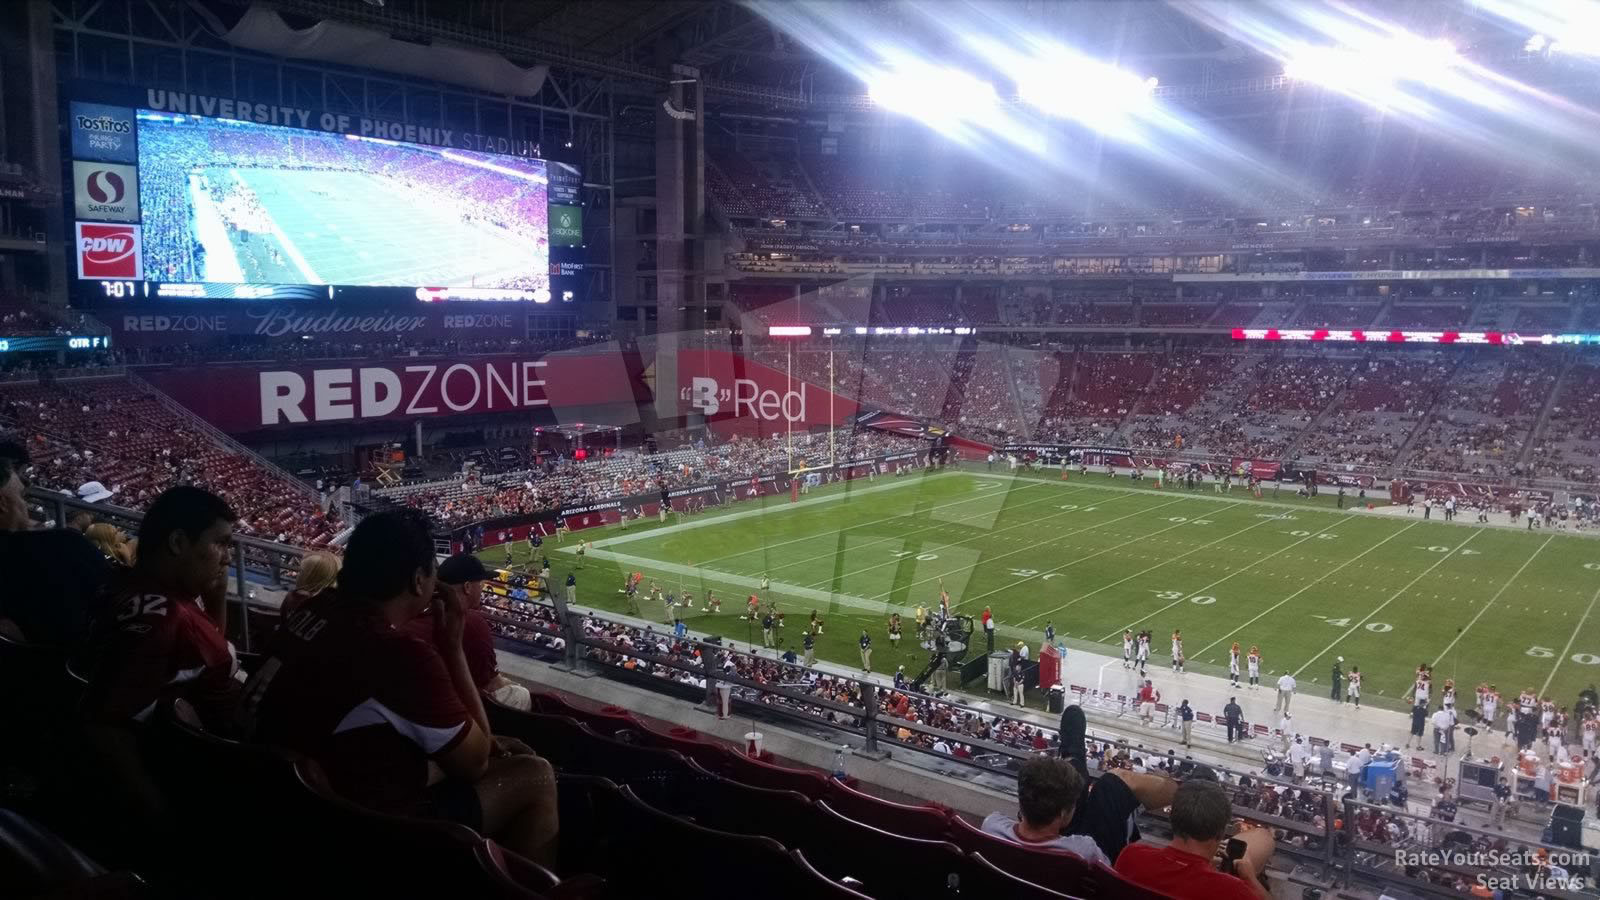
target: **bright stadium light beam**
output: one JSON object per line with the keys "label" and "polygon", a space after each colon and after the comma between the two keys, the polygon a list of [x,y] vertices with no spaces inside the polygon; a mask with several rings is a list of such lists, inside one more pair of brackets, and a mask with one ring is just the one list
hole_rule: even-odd
{"label": "bright stadium light beam", "polygon": [[992,85],[964,71],[907,60],[903,60],[867,78],[869,97],[878,106],[935,125],[951,125],[966,121],[977,121],[989,118],[998,104],[998,97]]}
{"label": "bright stadium light beam", "polygon": [[1040,58],[1022,60],[1012,65],[1020,99],[1049,115],[1072,119],[1113,136],[1130,137],[1129,119],[1138,115],[1150,105],[1156,79],[1144,79],[1109,64],[1085,57],[1061,48]]}
{"label": "bright stadium light beam", "polygon": [[1523,49],[1531,53],[1548,52],[1553,55],[1600,56],[1600,4],[1589,0],[1567,0],[1560,2],[1545,0],[1476,0],[1475,7],[1530,35]]}

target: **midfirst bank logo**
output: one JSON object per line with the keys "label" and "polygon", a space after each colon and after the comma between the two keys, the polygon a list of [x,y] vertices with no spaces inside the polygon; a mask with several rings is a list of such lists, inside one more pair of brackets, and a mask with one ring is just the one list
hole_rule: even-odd
{"label": "midfirst bank logo", "polygon": [[709,416],[716,415],[731,401],[733,416],[740,417],[747,416],[769,421],[801,422],[805,420],[807,400],[805,383],[799,383],[799,389],[781,393],[771,389],[762,389],[754,379],[733,379],[733,389],[723,388],[714,377],[692,376],[691,385],[680,390],[680,400],[688,402],[691,408]]}

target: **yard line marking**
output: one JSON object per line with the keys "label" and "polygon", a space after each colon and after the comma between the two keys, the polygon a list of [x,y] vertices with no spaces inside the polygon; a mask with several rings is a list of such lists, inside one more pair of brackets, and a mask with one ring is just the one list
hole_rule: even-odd
{"label": "yard line marking", "polygon": [[[861,522],[841,528],[828,528],[812,535],[807,535],[772,544],[764,544],[753,549],[745,549],[747,551],[731,552],[725,556],[715,556],[703,561],[701,565],[711,562],[741,556],[746,556],[755,552],[765,552],[771,549],[791,544],[814,540],[831,535],[836,535],[872,525],[881,525],[885,522],[891,522],[895,519],[903,519],[908,516],[921,516],[927,512],[932,512],[936,509],[944,509],[977,500],[985,500],[991,496],[1006,496],[1009,492],[990,492],[988,493],[976,493],[970,496],[963,496],[962,500],[955,500],[925,509],[913,509],[909,512],[903,512],[897,516],[886,516],[881,519],[873,519],[868,522]],[[1053,495],[1019,504],[1012,509],[1017,509],[1037,503],[1047,503],[1060,495]],[[918,528],[912,532],[905,532],[913,535],[940,527],[942,521],[938,524],[930,525],[925,528]],[[835,551],[819,556],[806,557],[802,562],[810,562],[815,559],[822,559],[822,556],[834,556]],[[973,512],[972,516],[982,516],[982,512]],[[1085,487],[1081,487],[1076,490],[1089,490]],[[883,538],[883,540],[894,540],[894,538]],[[1029,485],[1022,485],[1022,487],[1029,487]],[[869,546],[869,544],[862,544],[862,546]]]}
{"label": "yard line marking", "polygon": [[1596,605],[1596,601],[1600,601],[1600,590],[1597,590],[1562,651],[1557,658],[1551,672],[1538,692],[1538,696],[1545,696],[1547,688],[1553,680],[1561,665],[1566,658],[1579,632]]}
{"label": "yard line marking", "polygon": [[[1061,570],[1104,554],[1128,545],[1135,542],[1147,539],[1149,535],[1138,535],[1128,540],[1085,556],[1074,559],[1066,563],[1049,570],[1039,573],[1039,575],[1052,574]],[[1007,590],[1024,582],[1038,577],[1038,575],[1026,577],[1012,583],[976,596],[971,598],[966,598],[961,602],[975,601],[1002,591]],[[1200,517],[1211,515],[1219,515],[1232,509],[1240,505],[1241,501],[1204,514]],[[1150,534],[1161,534],[1174,529],[1182,527],[1190,522],[1181,522],[1162,528]],[[1031,617],[1018,625],[1024,625],[1039,618],[1043,615],[1049,615],[1057,610],[1052,610],[1045,613]],[[1209,543],[1174,558],[1180,558],[1196,551],[1210,545]],[[1184,498],[1187,499],[1204,499],[1202,498]],[[1155,507],[1158,509],[1162,507]]]}
{"label": "yard line marking", "polygon": [[1353,626],[1348,629],[1322,650],[1306,661],[1301,667],[1291,674],[1297,677],[1306,668],[1326,654],[1352,633],[1363,626],[1386,607],[1464,547],[1484,531],[1476,530],[1463,541],[1418,575]]}
{"label": "yard line marking", "polygon": [[1436,666],[1486,612],[1490,609],[1499,598],[1533,561],[1554,539],[1555,535],[1551,534],[1499,589],[1484,606],[1469,622],[1464,628],[1459,629],[1454,639],[1450,642],[1433,662],[1431,666]]}
{"label": "yard line marking", "polygon": [[[1119,516],[1114,519],[1109,519],[1097,525],[1087,525],[1049,539],[1026,545],[1010,551],[985,558],[982,563],[991,563],[998,559],[1004,559],[1009,556],[1014,556],[1019,553],[1024,553],[1030,550],[1035,550],[1048,544],[1052,544],[1061,540],[1086,531],[1093,531],[1101,525],[1109,525],[1113,522],[1120,522],[1124,519],[1129,519],[1149,513],[1154,512],[1159,509],[1165,509],[1173,504],[1195,499],[1194,497],[1180,497],[1165,503],[1158,503],[1154,506],[1136,510],[1124,516]],[[949,608],[953,609],[966,603],[970,603],[974,601],[1006,589],[1002,587],[974,597],[965,597],[951,604]],[[934,575],[906,584],[906,590],[908,591],[917,586],[944,577],[944,575]],[[1119,544],[1115,547],[1108,547],[1098,553],[1092,553],[1082,559],[1090,559],[1125,545]],[[1180,528],[1189,523],[1181,522],[1176,525],[1170,525],[1154,533],[1159,534],[1163,531],[1170,531],[1175,528]],[[875,594],[870,598],[875,600],[882,597],[887,597],[895,592],[892,588],[880,594]],[[1022,582],[1015,582],[1005,587],[1014,587]],[[1028,522],[1023,524],[1033,525],[1037,523]],[[1050,573],[1040,572],[1042,576]],[[1051,573],[1058,569],[1050,569]],[[1066,568],[1066,566],[1061,566],[1057,568]],[[1105,502],[1110,503],[1111,499]],[[1036,577],[1030,575],[1029,578]],[[1029,580],[1025,578],[1023,581]]]}
{"label": "yard line marking", "polygon": [[[764,503],[752,504],[745,503],[738,509],[720,514],[704,514],[691,519],[633,534],[623,534],[592,541],[593,548],[608,547],[738,520],[771,513]],[[870,485],[860,488],[851,488],[859,479],[846,482],[846,489],[818,497],[812,497],[783,505],[783,509],[792,510],[813,505],[832,503],[860,496],[922,485],[931,480],[957,477],[962,473],[946,471],[926,474],[910,481],[894,481],[880,485]]]}
{"label": "yard line marking", "polygon": [[[1275,520],[1263,520],[1170,558],[1165,559],[1136,573],[1103,586],[1076,598],[1058,607],[1029,618],[1018,624],[1025,625],[1039,618],[1054,614],[1071,606],[1080,601],[1103,591],[1190,555],[1232,537]],[[1244,501],[1239,501],[1217,512],[1225,512],[1239,506]],[[1211,564],[1201,564],[1208,568],[1216,568]],[[1071,565],[1084,560],[1075,560],[1066,565]]]}
{"label": "yard line marking", "polygon": [[[781,564],[771,569],[774,571],[806,564],[821,559],[836,557],[847,551],[853,551],[887,542],[901,540],[910,535],[922,533],[929,530],[943,530],[948,523],[941,523],[936,525],[914,529],[886,537],[870,540],[863,543],[841,548],[836,545],[828,552]],[[944,543],[930,544],[924,550],[929,551],[945,547],[960,546],[968,540],[975,540],[982,536],[996,534],[1015,526],[1007,526],[1007,528],[991,530],[974,536],[969,529],[962,529],[960,533],[967,536]],[[1064,495],[1049,496],[1004,508],[1001,512],[1010,512],[1040,503],[1049,502]],[[821,533],[812,537],[822,537],[831,534],[843,534],[859,526],[852,526],[847,528]],[[955,517],[960,520],[988,515],[990,511],[986,510]],[[1032,520],[1036,523],[1044,521],[1077,511],[1071,510],[1048,515],[1040,519]],[[756,552],[764,552],[769,548],[764,547],[715,559],[725,559]],[[883,521],[889,521],[897,517],[862,524],[866,525],[879,524]],[[1101,502],[1109,503],[1119,498],[1113,497]],[[922,511],[914,511],[911,515],[919,515]]]}
{"label": "yard line marking", "polygon": [[[1020,528],[1036,526],[1041,523],[1057,517],[1071,514],[1076,510],[1060,512],[1040,518],[989,531],[960,540],[952,541],[948,543],[929,545],[928,550],[963,546],[970,541],[975,541]],[[900,564],[902,559],[891,559],[884,562],[868,566],[864,568],[830,577],[809,584],[808,587],[819,587],[852,576],[887,566]],[[1097,527],[1093,524],[1066,533],[1055,538],[1030,546],[1036,546],[1073,535]],[[1159,504],[1110,521],[1114,522],[1150,510],[1158,509],[1170,504]],[[996,556],[987,557],[983,563],[1031,548],[1026,546],[1018,550]],[[911,586],[938,578],[942,578],[950,572],[915,582]],[[1107,505],[1121,498],[1114,497],[1103,502]],[[962,565],[963,569],[972,567]],[[889,594],[881,594],[875,596],[886,596]]]}
{"label": "yard line marking", "polygon": [[[1244,566],[1233,570],[1223,577],[1176,600],[1130,623],[1122,628],[1115,630],[1102,639],[1100,643],[1105,643],[1120,633],[1184,602],[1250,569],[1261,562],[1315,538],[1331,529],[1348,521],[1340,518],[1340,521],[1328,524],[1317,532],[1310,534],[1283,548]],[[1270,520],[1263,520],[1262,524]]]}
{"label": "yard line marking", "polygon": [[1361,553],[1302,587],[1254,617],[1231,630],[1217,640],[1197,652],[1203,653],[1220,644],[1250,625],[1274,611],[1337,572],[1418,524],[1420,520],[1412,522]]}

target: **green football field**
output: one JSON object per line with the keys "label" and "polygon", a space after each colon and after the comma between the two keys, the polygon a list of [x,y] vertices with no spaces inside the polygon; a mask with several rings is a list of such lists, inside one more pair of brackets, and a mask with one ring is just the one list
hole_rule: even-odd
{"label": "green football field", "polygon": [[[1600,543],[1585,535],[1424,521],[1421,514],[1360,514],[1336,509],[1333,495],[1298,500],[1290,491],[1256,500],[1238,487],[1230,495],[1090,476],[991,474],[982,468],[858,481],[817,490],[793,503],[785,496],[746,501],[688,518],[583,531],[593,547],[578,570],[574,536],[545,545],[557,582],[576,569],[581,603],[622,612],[624,572],[643,572],[642,616],[670,624],[664,605],[647,602],[649,584],[695,596],[690,628],[739,639],[761,634],[740,616],[764,573],[786,619],[785,646],[798,646],[804,623],[814,608],[826,619],[818,657],[858,666],[857,637],[866,628],[874,640],[874,671],[920,670],[928,654],[913,645],[910,611],[937,605],[941,580],[956,612],[976,616],[992,607],[1003,642],[1025,639],[1036,648],[1048,622],[1069,645],[1118,656],[1123,629],[1152,630],[1152,666],[1165,666],[1173,629],[1182,629],[1190,670],[1224,675],[1231,642],[1261,647],[1264,682],[1285,670],[1325,684],[1334,656],[1362,669],[1367,702],[1398,707],[1418,662],[1434,664],[1438,678],[1455,677],[1464,695],[1485,679],[1509,696],[1529,686],[1570,705],[1578,690],[1600,679]],[[907,636],[894,651],[885,632],[891,612],[905,615]],[[724,600],[720,614],[701,612],[708,589]],[[483,551],[489,562],[503,563],[503,548]],[[526,545],[518,545],[513,561],[527,563]]]}

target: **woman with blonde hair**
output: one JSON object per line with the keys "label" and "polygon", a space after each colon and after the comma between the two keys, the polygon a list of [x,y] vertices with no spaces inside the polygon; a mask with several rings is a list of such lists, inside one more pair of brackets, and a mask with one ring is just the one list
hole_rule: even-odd
{"label": "woman with blonde hair", "polygon": [[119,529],[108,523],[101,522],[90,525],[85,531],[85,535],[110,562],[124,566],[131,565],[132,560],[125,537]]}
{"label": "woman with blonde hair", "polygon": [[333,586],[340,568],[340,558],[325,552],[315,552],[302,558],[294,589],[285,596],[280,609],[280,622],[285,622],[305,602]]}

